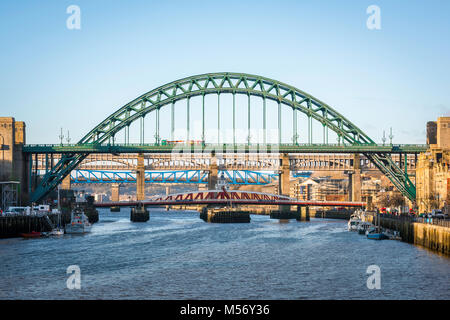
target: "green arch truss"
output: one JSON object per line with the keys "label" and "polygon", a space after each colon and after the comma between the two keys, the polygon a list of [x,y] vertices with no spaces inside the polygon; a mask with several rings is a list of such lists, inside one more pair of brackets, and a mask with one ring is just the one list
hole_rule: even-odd
{"label": "green arch truss", "polygon": [[[289,106],[296,112],[301,112],[308,116],[309,122],[314,119],[337,134],[339,141],[353,145],[365,145],[376,144],[373,140],[350,121],[327,104],[304,92],[294,87],[281,82],[260,76],[240,73],[209,73],[185,78],[163,85],[144,94],[123,106],[100,123],[81,139],[77,144],[101,144],[106,143],[115,137],[116,133],[127,127],[136,120],[141,119],[147,114],[153,111],[159,112],[160,108],[180,100],[188,100],[188,106],[190,97],[212,94],[233,93],[233,120],[234,118],[234,95],[239,94],[261,97],[265,103],[267,99],[277,102],[280,110],[281,104]],[[39,201],[60,183],[88,154],[84,153],[73,153],[63,155],[61,159],[44,177],[33,193],[31,198],[33,202]],[[381,170],[403,194],[411,200],[415,201],[415,187],[406,173],[401,170],[391,158],[389,154],[381,153],[369,153],[363,154]],[[296,143],[296,133],[294,132],[293,142]],[[203,126],[202,140],[204,137],[204,124]],[[264,127],[266,122],[264,115]]]}

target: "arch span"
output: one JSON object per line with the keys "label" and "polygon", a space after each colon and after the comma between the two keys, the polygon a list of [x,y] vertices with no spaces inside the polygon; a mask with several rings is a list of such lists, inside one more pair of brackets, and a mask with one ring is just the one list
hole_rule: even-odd
{"label": "arch span", "polygon": [[[77,144],[102,144],[115,137],[117,133],[137,120],[154,111],[159,112],[160,108],[186,98],[188,104],[191,97],[202,96],[204,101],[205,95],[212,94],[231,93],[233,97],[233,120],[234,118],[234,98],[236,94],[262,97],[265,109],[266,100],[276,101],[279,107],[283,104],[291,107],[294,112],[300,111],[307,116],[309,121],[315,120],[337,134],[339,141],[354,145],[366,145],[375,144],[373,140],[354,124],[330,106],[309,94],[285,83],[264,77],[250,74],[224,72],[226,73],[211,73],[193,76],[174,81],[154,89],[136,98],[120,108],[101,122],[81,139]],[[63,156],[56,166],[44,176],[43,180],[32,195],[32,201],[38,201],[59,184],[61,180],[71,172],[88,154],[84,153],[71,153]],[[403,194],[413,201],[415,197],[415,187],[410,180],[407,174],[397,166],[388,154],[373,154],[366,153],[366,157],[376,165],[393,183]],[[202,140],[204,140],[204,121],[203,119]],[[292,141],[296,143],[295,133]],[[157,141],[159,137],[157,132]]]}

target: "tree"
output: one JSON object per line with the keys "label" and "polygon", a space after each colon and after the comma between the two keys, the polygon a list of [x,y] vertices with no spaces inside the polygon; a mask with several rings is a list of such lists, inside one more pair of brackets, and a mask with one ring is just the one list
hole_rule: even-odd
{"label": "tree", "polygon": [[403,195],[402,195],[399,193],[394,193],[390,196],[389,203],[389,207],[396,207],[403,206],[405,202],[404,199]]}

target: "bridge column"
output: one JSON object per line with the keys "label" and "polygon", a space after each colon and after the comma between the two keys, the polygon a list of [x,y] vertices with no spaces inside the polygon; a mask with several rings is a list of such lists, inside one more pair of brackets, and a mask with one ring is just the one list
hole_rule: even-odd
{"label": "bridge column", "polygon": [[118,202],[119,200],[120,188],[120,184],[118,183],[112,183],[111,186],[111,201],[114,202]]}
{"label": "bridge column", "polygon": [[[282,195],[290,197],[290,170],[289,155],[285,152],[280,159],[280,170],[281,168],[279,175],[279,194]],[[287,205],[280,205],[279,208],[280,213],[285,212],[290,212],[291,208],[291,206]]]}
{"label": "bridge column", "polygon": [[144,156],[143,152],[138,154],[137,163],[136,177],[137,195],[137,201],[143,201],[145,198],[145,171],[144,160]]}
{"label": "bridge column", "polygon": [[130,221],[135,222],[145,222],[149,220],[150,214],[149,216],[149,211],[142,205],[138,205],[137,207],[131,208],[130,219]]}
{"label": "bridge column", "polygon": [[70,174],[66,176],[61,182],[61,189],[64,190],[70,190],[71,188],[71,176]]}
{"label": "bridge column", "polygon": [[351,201],[356,201],[360,202],[361,200],[361,172],[360,155],[358,154],[354,154],[353,159],[353,164],[354,172],[352,176],[351,195]]}
{"label": "bridge column", "polygon": [[310,221],[309,207],[307,206],[297,206],[297,216],[296,220],[299,221]]}
{"label": "bridge column", "polygon": [[[170,186],[166,186],[165,189],[165,193],[167,197],[170,193]],[[166,210],[167,211],[169,211],[170,210],[170,206],[168,205],[165,206]]]}
{"label": "bridge column", "polygon": [[[283,153],[281,159],[280,158],[281,164],[280,162],[281,167],[279,181],[279,194],[281,195],[290,196],[290,168],[289,157],[287,153]],[[280,205],[279,208],[280,212],[286,212],[291,210],[291,206],[285,205]]]}
{"label": "bridge column", "polygon": [[[118,183],[112,183],[111,186],[111,202],[119,202],[120,186],[120,184]],[[114,206],[110,207],[110,209],[111,212],[120,212],[120,206]]]}
{"label": "bridge column", "polygon": [[210,190],[214,190],[216,186],[218,178],[218,171],[217,158],[215,154],[213,156],[212,154],[211,161],[209,170],[208,185],[208,189]]}
{"label": "bridge column", "polygon": [[279,179],[279,194],[281,195],[290,196],[290,170],[289,157],[287,153],[283,154],[280,160],[281,162],[281,167]]}

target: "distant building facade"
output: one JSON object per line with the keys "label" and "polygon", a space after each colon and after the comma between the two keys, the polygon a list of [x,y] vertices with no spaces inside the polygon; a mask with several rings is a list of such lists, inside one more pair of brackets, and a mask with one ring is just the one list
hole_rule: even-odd
{"label": "distant building facade", "polygon": [[426,143],[429,145],[438,143],[437,142],[437,122],[435,121],[431,121],[427,122],[427,126],[426,135],[427,133],[426,139]]}
{"label": "distant building facade", "polygon": [[[450,158],[450,117],[439,117],[436,123],[437,132],[436,133],[436,143],[429,145],[429,149],[425,152],[419,155],[416,170],[416,200],[420,213],[431,212],[432,209],[443,209],[448,212],[450,201],[450,176],[449,172]],[[428,138],[428,123],[427,126],[427,141],[435,141]]]}

